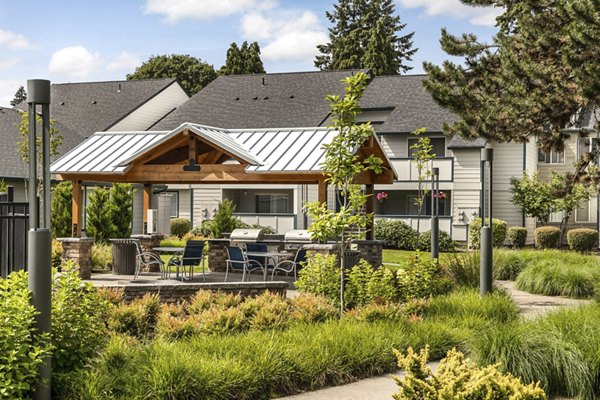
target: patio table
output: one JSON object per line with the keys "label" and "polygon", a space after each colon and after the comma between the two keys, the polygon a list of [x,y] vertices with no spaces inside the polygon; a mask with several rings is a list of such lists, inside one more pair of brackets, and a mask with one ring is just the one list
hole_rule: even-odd
{"label": "patio table", "polygon": [[[174,257],[178,255],[182,255],[184,252],[185,248],[183,247],[154,247],[151,249],[161,254],[163,253],[172,254],[171,258],[169,261]],[[176,275],[176,279],[179,279],[179,269],[177,269]],[[168,262],[167,265],[168,267]]]}
{"label": "patio table", "polygon": [[[271,258],[273,261],[275,266],[279,263],[279,259],[282,257],[287,257],[294,254],[293,253],[287,252],[245,252],[246,257],[247,256],[260,257],[264,257],[266,262],[266,258]],[[264,268],[264,279],[266,282],[267,276],[267,265],[265,265]]]}

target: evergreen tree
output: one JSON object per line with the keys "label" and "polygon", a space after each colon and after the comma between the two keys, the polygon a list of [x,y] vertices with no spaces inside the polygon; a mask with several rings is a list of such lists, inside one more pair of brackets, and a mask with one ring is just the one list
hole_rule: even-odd
{"label": "evergreen tree", "polygon": [[23,86],[20,86],[14,96],[13,100],[10,101],[10,105],[14,107],[23,102],[26,101],[27,95],[27,94]]}
{"label": "evergreen tree", "polygon": [[110,191],[110,201],[109,205],[110,211],[110,218],[114,227],[113,238],[128,238],[131,234],[131,226],[133,219],[133,189],[131,184],[118,183],[114,183]]}
{"label": "evergreen tree", "polygon": [[71,237],[72,205],[72,184],[69,180],[61,182],[52,189],[51,214],[51,219],[52,233],[54,237]]}
{"label": "evergreen tree", "polygon": [[126,76],[128,80],[143,79],[175,78],[179,80],[182,86],[190,95],[194,95],[216,78],[217,74],[212,65],[205,63],[201,59],[186,55],[173,54],[171,55],[164,55],[152,56],[140,66],[136,68],[135,72]]}
{"label": "evergreen tree", "polygon": [[257,42],[254,42],[249,45],[245,54],[243,53],[244,64],[246,73],[266,73],[264,66],[260,56],[261,52],[260,48]]}
{"label": "evergreen tree", "polygon": [[112,235],[114,231],[109,204],[110,195],[108,189],[104,188],[98,188],[89,196],[89,204],[86,209],[87,213],[86,233],[88,237],[93,237],[96,243],[106,243]]}
{"label": "evergreen tree", "polygon": [[326,16],[333,25],[329,30],[329,43],[317,46],[321,54],[315,58],[315,66],[323,70],[337,70],[371,68],[376,75],[392,75],[401,73],[413,69],[404,62],[410,61],[417,50],[412,48],[413,44],[412,39],[414,32],[401,36],[397,35],[406,27],[395,13],[395,6],[392,0],[339,0],[332,12],[326,12]]}
{"label": "evergreen tree", "polygon": [[[424,83],[426,89],[439,104],[454,112],[459,118],[456,122],[445,126],[446,132],[469,138],[483,137],[502,142],[526,142],[534,138],[543,151],[563,149],[565,137],[564,128],[577,123],[573,116],[579,115],[584,108],[595,109],[600,103],[600,48],[597,44],[600,37],[600,3],[596,0],[561,0],[545,1],[493,0],[460,0],[465,4],[476,6],[495,6],[506,10],[497,19],[498,32],[491,43],[480,42],[474,34],[452,35],[442,29],[441,47],[450,55],[464,57],[464,65],[447,61],[441,66],[424,63],[428,78]],[[575,165],[575,169],[556,180],[562,187],[553,189],[556,197],[566,199],[578,191],[578,184],[582,182],[597,186],[600,182],[600,169],[589,165],[598,158],[600,148],[583,155]]]}
{"label": "evergreen tree", "polygon": [[254,42],[250,44],[245,40],[240,48],[234,41],[228,49],[225,64],[221,68],[219,72],[223,75],[244,74],[261,73],[265,73],[264,66],[260,57],[260,48],[257,42]]}

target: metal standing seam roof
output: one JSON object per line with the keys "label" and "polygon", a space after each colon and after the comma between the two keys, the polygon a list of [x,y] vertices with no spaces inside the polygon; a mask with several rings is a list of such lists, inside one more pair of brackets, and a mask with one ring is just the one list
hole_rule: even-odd
{"label": "metal standing seam roof", "polygon": [[141,155],[150,151],[179,133],[184,129],[188,129],[204,139],[248,162],[246,172],[254,173],[307,172],[320,172],[325,156],[323,144],[331,142],[337,131],[327,128],[238,129],[230,130],[200,125],[186,123],[169,132],[154,132],[150,131],[140,132],[99,132],[94,134],[84,142],[52,164],[51,171],[55,173],[125,173],[128,165]]}

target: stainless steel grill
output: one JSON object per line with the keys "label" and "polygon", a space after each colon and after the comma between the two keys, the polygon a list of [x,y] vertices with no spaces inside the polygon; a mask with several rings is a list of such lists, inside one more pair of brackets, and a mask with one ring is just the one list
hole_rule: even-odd
{"label": "stainless steel grill", "polygon": [[306,230],[291,230],[286,233],[284,237],[284,241],[287,242],[306,243],[310,243],[311,241],[311,237],[308,231]]}
{"label": "stainless steel grill", "polygon": [[231,232],[230,237],[231,242],[236,242],[240,243],[262,241],[264,235],[260,229],[236,229]]}

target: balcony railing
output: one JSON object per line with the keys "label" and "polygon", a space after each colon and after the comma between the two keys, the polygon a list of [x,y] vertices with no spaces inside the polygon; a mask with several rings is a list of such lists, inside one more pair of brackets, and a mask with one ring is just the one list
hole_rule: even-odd
{"label": "balcony railing", "polygon": [[251,225],[254,224],[258,224],[262,226],[269,226],[276,230],[279,233],[285,233],[296,228],[296,224],[297,218],[296,214],[267,214],[245,213],[236,213],[235,215],[240,218],[243,222]]}
{"label": "balcony railing", "polygon": [[[398,175],[397,182],[418,182],[418,173],[415,162],[413,158],[389,158],[394,167]],[[452,182],[454,177],[454,157],[444,157],[442,158],[436,158],[429,163],[428,169],[435,168],[439,168],[440,176],[440,182]]]}

